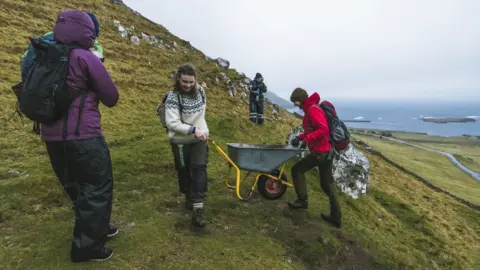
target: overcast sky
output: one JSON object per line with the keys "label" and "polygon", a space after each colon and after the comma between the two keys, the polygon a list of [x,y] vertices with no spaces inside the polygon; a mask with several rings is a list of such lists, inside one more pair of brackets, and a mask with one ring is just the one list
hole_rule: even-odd
{"label": "overcast sky", "polygon": [[480,100],[480,0],[258,0],[123,0],[126,4],[146,17],[166,27],[169,31],[183,39],[190,41],[192,45],[212,58],[222,57],[230,61],[232,67],[252,78],[256,72],[261,72],[270,90],[287,99],[294,87],[303,87],[310,93],[316,91],[323,97],[331,100],[350,99],[409,99],[420,98]]}

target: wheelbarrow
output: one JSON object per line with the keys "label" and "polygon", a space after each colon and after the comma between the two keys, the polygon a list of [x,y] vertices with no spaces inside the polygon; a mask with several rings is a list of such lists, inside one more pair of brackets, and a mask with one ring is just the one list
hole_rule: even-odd
{"label": "wheelbarrow", "polygon": [[[287,187],[295,187],[288,182],[285,170],[285,163],[306,150],[287,145],[279,145],[231,143],[227,143],[228,150],[228,154],[214,141],[209,139],[214,148],[223,158],[229,166],[225,179],[225,185],[231,189],[235,189],[237,198],[245,202],[250,199],[256,188],[258,192],[263,198],[270,200],[275,200],[281,198],[286,191]],[[252,173],[257,173],[248,195],[245,199],[240,195],[241,177],[241,169],[248,172],[243,181]],[[235,185],[230,184],[229,178],[233,167],[235,170]]]}

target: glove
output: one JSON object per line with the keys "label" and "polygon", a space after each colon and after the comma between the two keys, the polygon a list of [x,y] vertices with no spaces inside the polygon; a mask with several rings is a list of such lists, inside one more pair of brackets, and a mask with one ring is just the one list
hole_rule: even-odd
{"label": "glove", "polygon": [[306,149],[307,147],[307,143],[304,141],[303,141],[299,144],[301,145],[297,148],[303,149]]}
{"label": "glove", "polygon": [[296,137],[291,140],[291,145],[295,147],[298,147],[300,145],[300,141],[298,137]]}

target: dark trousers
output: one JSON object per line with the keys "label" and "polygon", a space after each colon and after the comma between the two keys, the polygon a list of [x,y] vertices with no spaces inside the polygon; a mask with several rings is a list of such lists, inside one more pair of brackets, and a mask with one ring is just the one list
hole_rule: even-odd
{"label": "dark trousers", "polygon": [[177,144],[171,143],[172,151],[173,152],[175,168],[177,172],[179,188],[180,192],[184,194],[194,203],[199,203],[203,202],[207,192],[207,175],[208,153],[209,150],[207,141],[200,141],[190,144]]}
{"label": "dark trousers", "polygon": [[111,215],[113,192],[113,180],[111,159],[108,147],[103,137],[74,141],[46,142],[46,146],[50,161],[57,177],[75,206],[75,223],[71,251],[71,257],[77,259],[88,258],[91,251],[99,249],[104,246],[107,239]]}
{"label": "dark trousers", "polygon": [[305,173],[316,166],[319,171],[321,188],[329,198],[330,204],[330,215],[335,220],[341,220],[341,213],[340,204],[338,198],[338,193],[333,178],[333,173],[332,169],[333,163],[333,158],[328,157],[328,153],[316,155],[314,154],[310,154],[296,163],[292,168],[292,177],[298,199],[307,201],[308,197],[306,184]]}
{"label": "dark trousers", "polygon": [[254,123],[260,124],[260,125],[264,123],[264,99],[261,95],[258,101],[256,99],[256,95],[251,94],[250,97],[250,106],[249,119]]}

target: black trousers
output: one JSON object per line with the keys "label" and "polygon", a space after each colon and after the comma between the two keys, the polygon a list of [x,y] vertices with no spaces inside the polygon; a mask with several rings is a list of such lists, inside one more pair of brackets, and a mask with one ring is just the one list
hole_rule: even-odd
{"label": "black trousers", "polygon": [[292,177],[298,199],[307,201],[308,197],[306,184],[305,173],[316,166],[319,170],[320,182],[321,187],[325,194],[329,197],[330,207],[330,215],[335,220],[341,220],[341,212],[337,189],[334,183],[332,167],[333,165],[333,159],[327,153],[319,155],[310,154],[296,163],[291,169]]}
{"label": "black trousers", "polygon": [[258,102],[256,98],[258,96],[251,94],[250,97],[250,105],[249,118],[251,122],[255,123],[260,124],[260,125],[264,123],[264,100],[263,96],[259,96]]}
{"label": "black trousers", "polygon": [[177,144],[171,143],[172,151],[173,152],[175,168],[177,172],[179,188],[180,192],[184,194],[194,203],[199,203],[203,202],[207,192],[207,175],[208,153],[209,150],[207,141],[200,141],[190,144]]}
{"label": "black trousers", "polygon": [[99,249],[104,246],[107,239],[111,215],[113,194],[113,179],[111,159],[109,149],[103,137],[74,141],[46,142],[46,146],[50,161],[57,177],[75,206],[75,223],[71,251],[71,257],[77,259],[88,258],[91,251]]}

